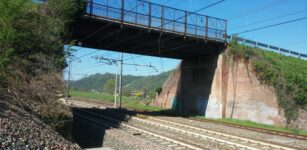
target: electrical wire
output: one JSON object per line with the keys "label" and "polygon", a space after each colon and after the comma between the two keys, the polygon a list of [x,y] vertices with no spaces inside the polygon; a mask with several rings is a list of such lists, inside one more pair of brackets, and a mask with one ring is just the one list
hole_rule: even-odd
{"label": "electrical wire", "polygon": [[233,31],[231,30],[237,29],[243,27],[252,26],[257,24],[262,23],[269,21],[275,20],[281,18],[293,15],[305,12],[307,11],[307,9],[302,9],[304,10],[297,11],[290,13],[289,13],[282,15],[266,19],[262,20],[247,24],[248,25],[242,25],[234,27],[228,30],[229,31]]}
{"label": "electrical wire", "polygon": [[[267,6],[262,7],[254,9],[255,10],[248,11],[244,13],[239,15],[235,15],[235,16],[229,18],[228,21],[232,21],[243,17],[244,16],[246,16],[257,12],[262,11],[266,9],[270,8],[283,3],[287,2],[289,0],[283,0],[282,2],[278,1],[274,3],[272,3]],[[250,10],[249,8],[248,10]]]}
{"label": "electrical wire", "polygon": [[212,7],[225,1],[226,0],[221,0],[219,1],[218,1],[209,5],[199,9],[193,12],[194,13],[199,12],[205,9]]}
{"label": "electrical wire", "polygon": [[239,32],[234,34],[231,35],[236,35],[250,32],[264,29],[268,28],[282,25],[290,23],[299,21],[307,19],[307,17],[302,17],[304,18],[300,18],[291,20],[278,23],[274,24],[261,27],[248,30]]}

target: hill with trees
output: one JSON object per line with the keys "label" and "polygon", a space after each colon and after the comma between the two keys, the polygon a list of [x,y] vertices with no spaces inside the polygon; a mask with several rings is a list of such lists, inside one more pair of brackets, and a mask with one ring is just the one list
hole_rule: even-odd
{"label": "hill with trees", "polygon": [[[163,84],[168,77],[172,71],[168,71],[157,75],[147,76],[141,76],[123,75],[123,94],[127,96],[129,96],[132,91],[142,91],[147,95],[153,97],[155,94],[156,89],[161,88]],[[91,75],[75,81],[71,81],[71,87],[76,90],[89,91],[96,91],[100,92],[113,93],[114,89],[115,81],[115,74],[108,73],[102,74],[96,73],[98,74]]]}

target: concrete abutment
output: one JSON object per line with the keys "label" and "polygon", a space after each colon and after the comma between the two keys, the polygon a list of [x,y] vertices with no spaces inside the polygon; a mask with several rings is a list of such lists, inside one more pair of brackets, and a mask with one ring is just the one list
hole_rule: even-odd
{"label": "concrete abutment", "polygon": [[274,88],[263,84],[259,81],[252,70],[252,66],[247,62],[240,61],[236,62],[226,59],[223,53],[212,56],[193,60],[183,60],[169,78],[164,84],[161,92],[157,98],[155,104],[163,108],[175,109],[183,114],[190,115],[202,115],[209,118],[231,118],[244,120],[248,120],[260,123],[275,125],[285,126],[286,124],[282,109],[278,108],[278,103]]}

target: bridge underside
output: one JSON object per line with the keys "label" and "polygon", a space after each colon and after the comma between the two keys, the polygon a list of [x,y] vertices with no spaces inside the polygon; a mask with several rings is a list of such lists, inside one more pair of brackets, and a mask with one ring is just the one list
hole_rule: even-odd
{"label": "bridge underside", "polygon": [[191,59],[198,58],[206,56],[215,55],[219,53],[223,50],[225,46],[225,42],[223,41],[206,40],[202,38],[189,36],[185,36],[182,34],[173,33],[169,32],[161,32],[161,30],[151,29],[128,24],[112,21],[104,19],[87,16],[83,16],[78,20],[74,23],[73,31],[74,35],[73,36],[77,41],[82,41],[82,47],[101,49],[113,51],[137,54],[153,56],[158,56],[170,58],[183,59]]}

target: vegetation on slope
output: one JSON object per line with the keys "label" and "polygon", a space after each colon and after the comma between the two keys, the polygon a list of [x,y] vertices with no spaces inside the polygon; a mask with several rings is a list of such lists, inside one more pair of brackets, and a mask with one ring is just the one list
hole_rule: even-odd
{"label": "vegetation on slope", "polygon": [[34,116],[38,116],[44,121],[56,127],[59,119],[66,119],[69,115],[69,110],[64,106],[59,104],[57,100],[60,97],[56,96],[63,92],[63,85],[61,81],[61,71],[66,66],[65,59],[65,54],[63,48],[64,42],[67,42],[69,38],[69,26],[81,10],[81,0],[50,0],[46,3],[35,3],[30,0],[0,0],[0,89],[0,102],[8,103],[9,105],[16,106],[27,111]]}
{"label": "vegetation on slope", "polygon": [[305,60],[295,58],[281,55],[277,53],[272,52],[263,50],[255,47],[251,47],[243,45],[238,44],[236,41],[232,41],[229,46],[227,54],[232,60],[237,61],[242,59],[246,62],[250,62],[252,65],[257,77],[264,83],[275,87],[276,94],[278,98],[279,106],[283,109],[288,122],[289,123],[296,120],[298,116],[298,112],[299,108],[307,110],[307,61]]}

